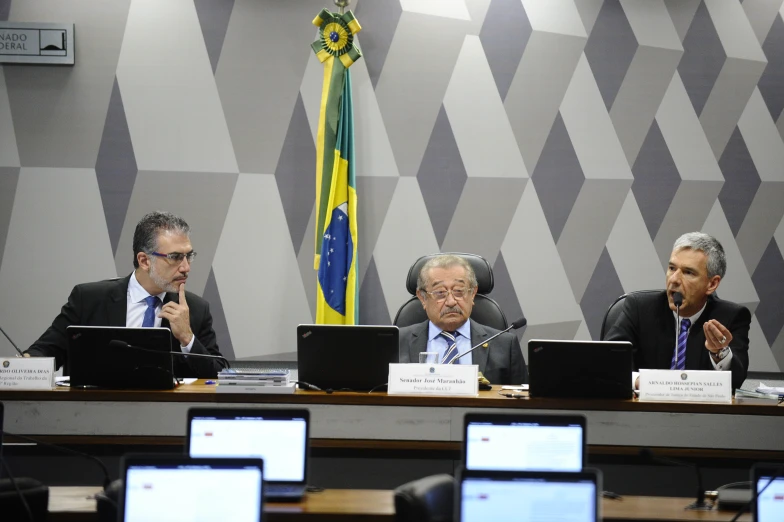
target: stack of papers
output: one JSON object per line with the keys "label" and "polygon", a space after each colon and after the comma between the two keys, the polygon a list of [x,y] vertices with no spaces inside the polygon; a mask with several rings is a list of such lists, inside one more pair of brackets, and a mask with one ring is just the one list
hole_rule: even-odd
{"label": "stack of papers", "polygon": [[290,373],[289,369],[274,370],[252,369],[224,369],[218,375],[217,392],[242,393],[274,393],[283,394],[294,393],[295,386],[290,380]]}
{"label": "stack of papers", "polygon": [[778,396],[784,396],[784,387],[772,387],[768,386],[761,382],[760,382],[758,386],[755,391],[759,393]]}

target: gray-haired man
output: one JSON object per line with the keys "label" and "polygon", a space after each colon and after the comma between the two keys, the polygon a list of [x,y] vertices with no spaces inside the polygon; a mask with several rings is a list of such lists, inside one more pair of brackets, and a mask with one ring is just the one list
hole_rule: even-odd
{"label": "gray-haired man", "polygon": [[[459,256],[442,255],[431,258],[422,268],[418,277],[417,294],[428,316],[428,321],[400,329],[400,349],[399,354],[401,363],[418,362],[420,352],[439,352],[439,361],[448,362],[499,331],[480,324],[470,319],[477,288],[476,276],[469,263]],[[505,333],[488,343],[487,347],[480,348],[454,362],[461,364],[477,364],[484,377],[494,384],[521,384],[527,382],[527,370],[518,339],[514,334]]]}
{"label": "gray-haired man", "polygon": [[[692,232],[683,235],[675,241],[668,265],[666,277],[666,290],[656,293],[631,295],[625,299],[621,315],[616,323],[610,327],[606,339],[629,341],[635,346],[635,368],[660,369],[731,370],[733,388],[739,388],[745,379],[749,363],[748,350],[751,315],[746,307],[716,297],[715,293],[726,271],[726,260],[722,245],[713,237],[700,232]],[[677,292],[683,296],[680,307],[681,329],[676,336],[676,307],[672,296]]]}

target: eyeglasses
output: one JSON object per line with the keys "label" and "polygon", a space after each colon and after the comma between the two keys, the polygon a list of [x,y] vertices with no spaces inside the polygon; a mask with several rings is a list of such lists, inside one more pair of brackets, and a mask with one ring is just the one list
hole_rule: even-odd
{"label": "eyeglasses", "polygon": [[178,252],[174,252],[167,254],[160,253],[156,252],[149,252],[148,254],[158,257],[165,258],[178,264],[182,262],[184,258],[190,263],[192,263],[197,254],[197,253],[193,251],[186,254]]}
{"label": "eyeglasses", "polygon": [[461,288],[454,288],[448,291],[446,290],[438,290],[431,292],[424,292],[430,296],[434,299],[439,302],[444,301],[450,293],[456,300],[460,300],[470,294],[470,289],[459,287]]}

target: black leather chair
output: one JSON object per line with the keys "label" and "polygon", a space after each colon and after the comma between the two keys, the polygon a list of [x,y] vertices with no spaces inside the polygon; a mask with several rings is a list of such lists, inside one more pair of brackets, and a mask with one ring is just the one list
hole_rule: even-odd
{"label": "black leather chair", "polygon": [[634,294],[648,294],[661,292],[663,290],[640,290],[627,293],[620,296],[611,304],[605,314],[602,324],[600,334],[600,340],[604,340],[611,326],[617,321],[620,316],[625,298]]}
{"label": "black leather chair", "polygon": [[[459,256],[469,262],[475,273],[478,285],[478,289],[471,316],[473,320],[483,325],[500,330],[507,328],[508,324],[505,315],[498,304],[491,298],[487,296],[493,289],[494,283],[492,268],[484,258],[478,255],[466,253],[451,253],[444,253]],[[427,320],[427,315],[416,295],[417,285],[417,279],[423,265],[431,258],[442,254],[431,254],[418,258],[410,268],[406,280],[406,288],[412,296],[397,312],[393,324],[400,327],[413,325]]]}
{"label": "black leather chair", "polygon": [[7,521],[26,521],[30,518],[19,496],[21,492],[29,508],[35,522],[46,522],[48,515],[49,487],[32,478],[20,477],[15,479],[16,486],[8,479],[0,479],[0,520]]}
{"label": "black leather chair", "polygon": [[395,520],[399,522],[451,522],[453,518],[454,502],[454,492],[455,484],[452,476],[445,474],[440,474],[422,478],[402,485],[395,489],[394,493],[395,515]]}

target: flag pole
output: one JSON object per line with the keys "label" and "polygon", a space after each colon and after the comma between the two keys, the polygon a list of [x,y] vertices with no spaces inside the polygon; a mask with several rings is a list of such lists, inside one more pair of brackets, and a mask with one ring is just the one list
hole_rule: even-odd
{"label": "flag pole", "polygon": [[339,12],[341,15],[345,13],[344,12],[345,8],[349,6],[351,1],[352,0],[334,0],[334,4],[338,7],[339,7]]}

